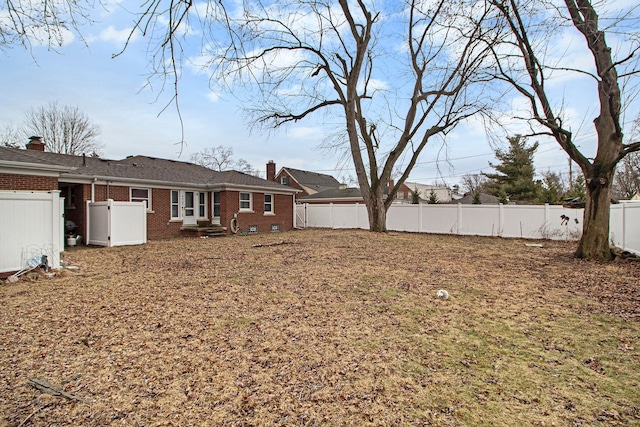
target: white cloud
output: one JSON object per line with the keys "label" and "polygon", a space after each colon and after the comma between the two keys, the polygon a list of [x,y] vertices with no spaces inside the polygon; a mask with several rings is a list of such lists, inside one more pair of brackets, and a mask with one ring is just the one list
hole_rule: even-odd
{"label": "white cloud", "polygon": [[[99,41],[109,42],[113,42],[117,44],[121,44],[125,43],[131,34],[133,30],[132,28],[126,28],[119,30],[115,29],[113,26],[109,26],[100,33],[98,37]],[[139,38],[138,32],[134,32],[131,38],[131,42]]]}
{"label": "white cloud", "polygon": [[210,102],[214,103],[218,102],[221,98],[219,94],[214,91],[209,91],[208,93],[207,91],[206,97]]}

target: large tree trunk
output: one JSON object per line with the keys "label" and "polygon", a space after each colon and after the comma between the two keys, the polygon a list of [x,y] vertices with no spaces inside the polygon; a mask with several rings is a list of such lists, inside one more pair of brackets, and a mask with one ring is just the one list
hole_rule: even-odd
{"label": "large tree trunk", "polygon": [[610,197],[613,177],[615,169],[606,168],[610,170],[604,170],[600,169],[599,173],[588,173],[586,178],[587,196],[583,221],[583,233],[574,256],[581,258],[598,259],[609,260],[613,258],[609,243],[610,205]]}
{"label": "large tree trunk", "polygon": [[366,200],[369,223],[369,230],[375,232],[387,232],[386,223],[386,219],[387,209],[384,202],[384,196],[383,192],[380,188],[376,189],[372,188]]}

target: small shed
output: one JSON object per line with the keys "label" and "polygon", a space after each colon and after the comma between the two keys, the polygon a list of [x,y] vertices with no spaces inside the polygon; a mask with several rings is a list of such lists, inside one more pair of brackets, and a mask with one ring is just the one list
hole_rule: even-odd
{"label": "small shed", "polygon": [[88,211],[87,243],[91,245],[108,246],[116,246],[146,244],[147,240],[147,214],[145,202],[117,202],[109,198],[107,201],[99,202],[88,202],[87,213]]}

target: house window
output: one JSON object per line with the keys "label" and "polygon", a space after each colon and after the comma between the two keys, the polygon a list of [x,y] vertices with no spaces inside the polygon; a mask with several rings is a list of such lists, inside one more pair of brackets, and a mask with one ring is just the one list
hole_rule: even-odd
{"label": "house window", "polygon": [[273,194],[264,194],[264,213],[267,214],[274,214]]}
{"label": "house window", "polygon": [[206,193],[202,192],[199,193],[198,210],[198,215],[201,219],[202,218],[206,217]]}
{"label": "house window", "polygon": [[252,193],[248,193],[242,192],[240,194],[240,199],[239,206],[240,210],[251,211],[252,209]]}
{"label": "house window", "polygon": [[250,225],[248,228],[249,233],[257,233],[258,231],[258,226],[256,225]]}
{"label": "house window", "polygon": [[280,179],[280,183],[283,185],[289,185],[289,177],[287,176],[282,176]]}
{"label": "house window", "polygon": [[151,209],[151,193],[150,189],[146,188],[131,188],[130,193],[130,201],[135,202],[145,201],[148,211]]}
{"label": "house window", "polygon": [[171,218],[174,219],[179,219],[180,217],[179,195],[179,191],[175,190],[171,190]]}
{"label": "house window", "polygon": [[278,232],[279,230],[279,225],[277,224],[272,224],[271,227],[271,231],[274,232]]}
{"label": "house window", "polygon": [[66,187],[65,202],[66,207],[73,208],[75,208],[75,186],[68,186],[70,187]]}
{"label": "house window", "polygon": [[220,192],[214,192],[213,195],[213,216],[219,218],[220,216]]}

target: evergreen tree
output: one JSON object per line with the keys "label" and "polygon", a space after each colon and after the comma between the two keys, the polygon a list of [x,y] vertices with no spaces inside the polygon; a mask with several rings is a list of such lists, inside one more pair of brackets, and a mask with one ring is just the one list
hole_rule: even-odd
{"label": "evergreen tree", "polygon": [[540,203],[556,204],[560,204],[560,197],[563,191],[563,187],[560,176],[556,173],[554,173],[549,171],[543,175],[543,179],[536,182],[538,189],[537,201]]}
{"label": "evergreen tree", "polygon": [[428,201],[428,204],[437,204],[439,201],[437,195],[433,189],[431,189]]}
{"label": "evergreen tree", "polygon": [[495,152],[496,158],[502,162],[496,165],[489,163],[497,172],[492,174],[483,174],[490,180],[487,191],[493,195],[503,199],[505,194],[510,201],[535,201],[537,195],[538,189],[534,180],[534,175],[533,156],[538,147],[538,142],[528,147],[526,138],[519,135],[511,137],[507,137],[509,144],[509,148],[505,151],[498,149]]}
{"label": "evergreen tree", "polygon": [[414,188],[414,190],[412,193],[412,199],[411,203],[414,204],[419,204],[420,202],[420,191],[416,188]]}
{"label": "evergreen tree", "polygon": [[584,176],[582,175],[578,175],[571,185],[571,189],[565,194],[565,199],[577,199],[581,201],[586,201],[586,190]]}
{"label": "evergreen tree", "polygon": [[475,192],[473,196],[472,203],[473,204],[479,204],[483,203],[481,201],[480,194],[479,192]]}

